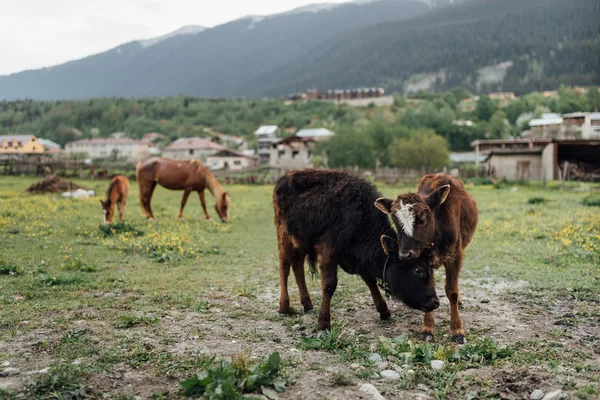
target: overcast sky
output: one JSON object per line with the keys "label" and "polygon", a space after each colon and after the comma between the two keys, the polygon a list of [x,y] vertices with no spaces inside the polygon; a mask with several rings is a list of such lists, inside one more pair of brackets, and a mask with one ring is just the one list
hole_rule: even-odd
{"label": "overcast sky", "polygon": [[0,75],[54,65],[103,51],[132,40],[143,39],[159,36],[187,25],[198,25],[212,27],[246,15],[266,15],[285,11],[311,3],[341,3],[349,0],[135,0],[0,0]]}

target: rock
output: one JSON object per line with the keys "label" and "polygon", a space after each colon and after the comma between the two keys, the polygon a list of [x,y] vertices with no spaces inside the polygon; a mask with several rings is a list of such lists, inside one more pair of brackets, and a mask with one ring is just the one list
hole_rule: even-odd
{"label": "rock", "polygon": [[421,383],[417,385],[416,389],[422,392],[428,392],[429,390],[429,388],[425,385]]}
{"label": "rock", "polygon": [[387,361],[383,361],[381,362],[377,362],[376,365],[380,370],[385,370],[389,368],[389,363]]}
{"label": "rock", "polygon": [[350,363],[350,368],[352,369],[356,369],[360,368],[360,364],[356,363],[352,363],[351,365]]}
{"label": "rock", "polygon": [[359,386],[359,391],[369,396],[370,396],[371,399],[376,400],[385,400],[385,399],[380,393],[374,385],[368,383],[364,383]]}
{"label": "rock", "polygon": [[382,357],[378,354],[377,353],[373,353],[369,355],[368,359],[374,363],[379,363],[383,361]]}
{"label": "rock", "polygon": [[403,391],[399,394],[398,399],[401,400],[433,400],[433,397],[430,396],[425,393],[408,391]]}
{"label": "rock", "polygon": [[15,378],[7,378],[5,379],[0,379],[0,390],[3,391],[7,391],[17,389],[19,388],[19,380]]}
{"label": "rock", "polygon": [[4,367],[8,367],[10,366],[10,362],[6,361],[4,362],[3,362],[1,366]]}
{"label": "rock", "polygon": [[541,400],[544,396],[544,392],[538,389],[532,392],[530,396],[530,400]]}
{"label": "rock", "polygon": [[306,327],[303,327],[303,326],[299,324],[296,324],[292,326],[292,330],[295,331],[302,331],[306,330]]}
{"label": "rock", "polygon": [[401,376],[398,372],[391,370],[383,370],[385,371],[381,371],[380,374],[384,379],[394,381],[398,380],[402,377]]}
{"label": "rock", "polygon": [[4,377],[8,377],[18,375],[20,372],[20,370],[16,368],[8,367],[6,367],[0,375],[0,376]]}
{"label": "rock", "polygon": [[560,400],[562,397],[562,392],[560,389],[548,393],[541,399],[543,400]]}
{"label": "rock", "polygon": [[490,303],[490,299],[486,298],[483,299],[479,302],[486,304],[486,303]]}
{"label": "rock", "polygon": [[438,360],[432,360],[431,363],[430,362],[432,368],[437,371],[443,369],[444,365],[444,361]]}

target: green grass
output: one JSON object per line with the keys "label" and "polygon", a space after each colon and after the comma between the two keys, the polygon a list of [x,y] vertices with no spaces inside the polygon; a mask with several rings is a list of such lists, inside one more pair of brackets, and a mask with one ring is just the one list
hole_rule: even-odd
{"label": "green grass", "polygon": [[[181,398],[180,383],[230,363],[247,347],[253,368],[276,351],[281,355],[280,373],[287,377],[286,396],[317,398],[302,388],[311,387],[326,398],[328,393],[342,397],[340,389],[368,381],[392,396],[424,384],[436,398],[464,398],[474,389],[480,398],[498,398],[500,390],[474,379],[473,388],[456,384],[462,371],[491,369],[499,380],[501,369],[538,367],[550,374],[560,373],[560,382],[573,398],[595,398],[598,389],[594,378],[600,371],[596,357],[600,312],[600,220],[597,208],[584,205],[585,193],[542,189],[540,185],[519,186],[517,191],[486,185],[469,188],[477,201],[480,213],[478,231],[466,254],[460,285],[467,298],[473,289],[490,288],[491,307],[496,303],[513,306],[510,319],[532,327],[516,338],[497,327],[486,327],[477,320],[492,315],[475,298],[466,303],[467,344],[457,349],[448,336],[448,311],[436,311],[436,342],[424,345],[411,330],[420,328],[421,313],[398,306],[391,321],[380,322],[363,281],[340,271],[340,282],[332,304],[333,331],[315,334],[320,296],[319,280],[307,277],[317,314],[307,315],[298,312],[283,320],[277,316],[278,279],[277,242],[273,223],[272,186],[228,186],[232,199],[231,224],[205,221],[197,196],[190,196],[183,221],[177,219],[182,193],[157,188],[152,204],[158,222],[149,224],[143,215],[133,181],[124,223],[104,227],[98,200],[78,201],[56,195],[32,196],[23,193],[35,178],[0,177],[0,362],[9,361],[20,368],[24,377],[31,370],[52,366],[50,374],[21,389],[25,398],[78,397],[78,391],[124,398]],[[374,351],[413,371],[397,382],[381,383],[375,366],[367,358]],[[107,181],[77,181],[100,194],[106,190]],[[293,308],[301,310],[292,273],[289,284]],[[383,194],[391,197],[414,187],[381,187]],[[428,364],[435,358],[447,363],[443,371],[433,371]],[[208,210],[215,220],[213,198],[207,193]],[[436,273],[438,289],[443,290],[443,270]],[[129,390],[117,379],[126,370]],[[495,286],[504,284],[506,290],[495,291]],[[298,385],[304,379],[312,379],[310,384]]]}

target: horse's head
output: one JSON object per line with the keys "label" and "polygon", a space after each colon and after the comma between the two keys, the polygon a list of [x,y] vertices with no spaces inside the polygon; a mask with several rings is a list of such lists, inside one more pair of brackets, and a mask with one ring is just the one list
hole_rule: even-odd
{"label": "horse's head", "polygon": [[104,224],[111,224],[114,216],[114,208],[110,202],[109,201],[103,202],[105,201],[100,200],[100,203],[102,207],[102,211],[104,219]]}
{"label": "horse's head", "polygon": [[215,209],[220,218],[222,222],[228,222],[230,218],[229,219],[230,203],[230,197],[228,192],[224,192],[220,198],[217,198],[217,201],[215,205]]}

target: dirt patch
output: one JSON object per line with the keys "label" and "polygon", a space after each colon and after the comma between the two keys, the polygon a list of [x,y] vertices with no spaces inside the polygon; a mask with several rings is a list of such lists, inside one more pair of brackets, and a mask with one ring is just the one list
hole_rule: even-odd
{"label": "dirt patch", "polygon": [[27,192],[33,194],[59,193],[81,189],[88,190],[81,186],[71,182],[66,181],[62,179],[56,175],[50,175],[44,179],[33,184],[27,189]]}

